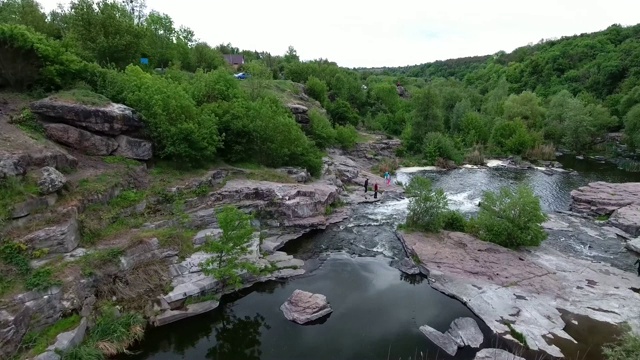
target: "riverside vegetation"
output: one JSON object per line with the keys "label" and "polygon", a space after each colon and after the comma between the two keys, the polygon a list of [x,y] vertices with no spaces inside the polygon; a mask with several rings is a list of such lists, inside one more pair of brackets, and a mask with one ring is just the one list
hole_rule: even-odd
{"label": "riverside vegetation", "polygon": [[[603,139],[608,132],[624,130],[627,148],[633,151],[640,145],[640,78],[638,58],[622,55],[640,52],[640,26],[613,26],[603,32],[549,41],[489,57],[456,60],[374,72],[366,69],[350,70],[324,59],[302,62],[292,46],[283,56],[234,48],[230,43],[213,46],[197,39],[188,27],[176,27],[169,15],[147,10],[144,1],[75,0],[46,14],[34,0],[2,0],[0,4],[0,90],[38,98],[47,95],[87,105],[100,106],[112,101],[130,106],[141,114],[162,170],[148,190],[126,190],[106,204],[92,206],[80,215],[82,242],[90,246],[143,223],[147,216],[120,217],[120,212],[152,196],[164,200],[163,216],[181,218],[186,197],[208,192],[206,187],[172,195],[160,189],[176,172],[195,173],[217,161],[261,167],[300,166],[316,176],[321,173],[323,150],[336,146],[351,148],[360,140],[356,127],[403,139],[399,154],[409,161],[429,165],[450,161],[483,164],[485,155],[514,155],[536,160],[553,159],[557,145],[579,154],[610,151]],[[432,189],[426,179],[415,178],[406,190],[412,199],[407,227],[432,233],[442,229],[470,232],[484,240],[510,247],[538,245],[545,237],[539,226],[545,217],[530,189],[523,188],[485,195],[478,217],[470,220],[448,209],[443,191]],[[145,321],[134,309],[119,310],[106,302],[101,307],[83,345],[63,354],[64,359],[101,359],[124,350],[142,337]],[[27,290],[43,290],[60,284],[54,265],[33,270],[29,262],[47,254],[20,245],[8,237],[0,239],[0,295],[20,286]],[[220,257],[204,271],[237,286],[236,269],[255,271],[238,259],[246,252],[250,219],[231,207],[218,214],[225,241],[204,247]],[[10,206],[38,193],[32,179],[0,178],[0,226],[7,219]],[[326,111],[311,109],[309,127],[301,128],[278,96],[282,88],[314,98]],[[34,355],[44,347],[38,337],[49,339],[77,324],[77,317],[68,317],[41,332],[29,334],[21,347],[22,355]],[[190,232],[178,227],[138,234],[155,236],[163,243],[179,244],[180,257],[193,252]],[[109,249],[94,252],[78,260],[85,275],[118,261],[121,249]],[[241,69],[252,76],[242,83],[235,79],[222,54],[241,53],[247,62]],[[74,192],[99,193],[121,178],[113,175],[80,183]],[[43,137],[43,130],[27,109],[13,123],[36,138]],[[637,338],[629,336],[620,348],[612,348],[607,354],[612,360],[637,352]],[[130,171],[138,162],[114,157],[108,159]],[[395,163],[381,166],[392,171],[399,165]],[[149,65],[140,64],[140,57],[149,58]],[[259,178],[273,178],[267,170]]]}

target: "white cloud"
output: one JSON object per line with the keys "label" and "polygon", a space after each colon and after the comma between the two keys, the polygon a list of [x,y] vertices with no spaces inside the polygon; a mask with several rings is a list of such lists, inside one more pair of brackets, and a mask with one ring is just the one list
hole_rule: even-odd
{"label": "white cloud", "polygon": [[[293,45],[302,59],[328,58],[343,66],[399,66],[465,56],[491,54],[501,50],[510,51],[517,47],[542,39],[602,30],[613,24],[632,25],[640,22],[640,3],[636,0],[539,0],[535,2],[500,0],[452,0],[446,1],[421,0],[371,1],[353,0],[328,0],[316,2],[285,0],[246,0],[241,2],[192,0],[147,0],[147,7],[170,15],[177,25],[184,25],[194,29],[198,38],[213,45],[229,42],[242,49],[261,50],[283,55],[289,45]],[[46,9],[53,9],[60,0],[40,0]]]}

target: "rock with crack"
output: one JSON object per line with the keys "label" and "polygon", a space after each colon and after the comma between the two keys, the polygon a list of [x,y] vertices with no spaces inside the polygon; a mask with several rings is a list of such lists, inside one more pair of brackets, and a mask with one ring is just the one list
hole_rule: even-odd
{"label": "rock with crack", "polygon": [[56,353],[52,351],[47,351],[33,358],[33,360],[60,360],[61,358],[61,356]]}
{"label": "rock with crack", "polygon": [[419,330],[428,338],[446,352],[452,356],[456,354],[458,348],[469,346],[473,348],[479,348],[484,341],[484,337],[475,320],[471,318],[458,318],[452,322],[449,329],[444,334],[426,325],[420,327]]}
{"label": "rock with crack", "polygon": [[40,192],[44,195],[46,195],[54,193],[61,189],[65,185],[66,181],[65,176],[53,167],[45,167],[41,169],[42,175],[38,181],[38,185]]}
{"label": "rock with crack", "polygon": [[332,310],[325,296],[321,294],[315,294],[297,289],[293,293],[280,308],[286,318],[291,321],[295,322],[299,324],[304,324],[321,318],[331,313]]}
{"label": "rock with crack", "polygon": [[617,183],[595,182],[572,191],[571,194],[572,201],[571,206],[571,210],[579,213],[583,213],[595,216],[602,215],[610,215],[616,210],[632,204],[640,204],[640,183]]}
{"label": "rock with crack", "polygon": [[63,222],[59,224],[41,229],[26,236],[19,241],[36,249],[48,249],[48,253],[67,253],[72,251],[79,245],[80,235],[78,225],[76,208],[70,208],[63,211],[67,219]]}
{"label": "rock with crack", "polygon": [[57,122],[62,123],[93,132],[114,136],[122,134],[135,132],[144,128],[144,124],[138,115],[133,109],[121,104],[111,103],[104,106],[92,106],[73,103],[57,99],[54,97],[49,97],[29,104],[31,111],[47,122]]}
{"label": "rock with crack", "polygon": [[431,283],[432,287],[463,302],[495,332],[509,338],[510,331],[505,322],[511,323],[526,339],[527,343],[532,350],[541,351],[555,357],[564,356],[559,348],[546,340],[550,337],[559,337],[576,342],[564,329],[566,325],[558,309],[562,309],[600,321],[615,324],[628,323],[636,334],[640,334],[640,315],[637,311],[637,295],[631,288],[638,287],[634,276],[628,272],[617,269],[607,264],[573,258],[555,250],[545,242],[538,248],[526,252],[510,250],[461,233],[444,232],[437,235],[411,234],[401,233],[399,237],[406,247],[414,251],[435,281]]}
{"label": "rock with crack", "polygon": [[9,359],[19,347],[21,343],[21,340],[29,329],[31,314],[32,316],[32,310],[27,307],[23,307],[17,312],[12,314],[3,309],[0,309],[0,358],[5,359]]}
{"label": "rock with crack", "polygon": [[296,122],[303,126],[308,126],[310,123],[310,119],[308,113],[309,109],[305,106],[299,104],[292,103],[288,104],[287,105],[287,106],[296,119]]}
{"label": "rock with crack", "polygon": [[453,357],[457,353],[458,345],[454,339],[447,333],[442,333],[435,329],[427,325],[422,326],[418,329],[431,341],[440,348]]}
{"label": "rock with crack", "polygon": [[474,358],[474,360],[525,360],[523,357],[517,356],[506,351],[501,349],[491,348],[483,349],[478,352]]}
{"label": "rock with crack", "polygon": [[54,141],[78,150],[88,155],[101,156],[111,155],[117,148],[118,144],[114,139],[94,134],[90,132],[67,125],[63,124],[45,124],[44,126],[47,137]]}
{"label": "rock with crack", "polygon": [[150,141],[139,139],[134,138],[123,135],[118,135],[115,139],[118,145],[116,150],[112,155],[120,156],[131,159],[142,160],[149,160],[153,157],[152,144]]}

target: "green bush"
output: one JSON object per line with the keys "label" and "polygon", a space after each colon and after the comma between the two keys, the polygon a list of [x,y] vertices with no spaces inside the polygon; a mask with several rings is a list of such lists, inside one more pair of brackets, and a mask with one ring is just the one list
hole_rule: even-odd
{"label": "green bush", "polygon": [[449,137],[441,133],[435,132],[431,132],[426,135],[423,141],[424,147],[423,155],[425,160],[431,165],[435,165],[439,157],[440,158],[450,160],[459,165],[462,161],[462,154],[456,147],[454,141]]}
{"label": "green bush", "polygon": [[315,109],[312,109],[309,113],[310,122],[309,129],[309,136],[321,150],[330,147],[336,143],[336,130],[332,126],[327,117]]}
{"label": "green bush", "polygon": [[358,133],[356,129],[352,125],[342,126],[338,125],[335,129],[336,135],[336,141],[339,146],[344,149],[349,149],[353,148],[356,144],[358,139]]}
{"label": "green bush", "polygon": [[198,106],[218,101],[230,101],[240,96],[242,91],[239,86],[238,82],[226,69],[219,69],[214,71],[206,72],[199,69],[190,79],[181,82],[182,86]]}
{"label": "green bush", "polygon": [[525,185],[520,185],[514,190],[507,187],[501,188],[498,193],[484,192],[480,205],[480,210],[477,217],[470,222],[471,232],[483,240],[510,248],[516,248],[522,246],[538,246],[547,236],[541,225],[546,219],[546,215],[541,211],[540,201],[529,187]]}
{"label": "green bush", "polygon": [[493,151],[499,154],[524,155],[526,151],[536,146],[539,142],[537,137],[527,129],[526,124],[521,120],[517,119],[512,121],[503,120],[497,123],[493,129],[491,136],[490,145]]}
{"label": "green bush", "polygon": [[450,231],[463,232],[466,230],[467,224],[467,220],[460,212],[451,210],[444,213],[444,222],[443,229]]}
{"label": "green bush", "polygon": [[326,104],[327,100],[328,100],[327,96],[328,92],[327,84],[323,81],[314,76],[310,76],[306,82],[305,91],[310,97],[318,101],[322,104]]}
{"label": "green bush", "polygon": [[105,70],[98,87],[100,93],[115,101],[120,102],[132,107],[142,114],[155,146],[154,151],[159,157],[171,159],[180,162],[194,165],[213,160],[220,142],[220,138],[217,130],[217,119],[209,112],[200,111],[191,97],[179,86],[171,81],[160,76],[148,74],[136,66],[130,66],[123,72]]}
{"label": "green bush", "polygon": [[640,148],[640,105],[636,105],[627,113],[624,119],[625,131],[625,140],[628,145],[630,149],[636,150],[636,149]]}
{"label": "green bush", "polygon": [[348,102],[341,99],[339,99],[332,103],[328,106],[327,110],[331,118],[332,123],[337,126],[338,125],[344,126],[349,125],[356,126],[360,123],[360,118],[358,114],[351,106]]}
{"label": "green bush", "polygon": [[623,360],[640,359],[640,337],[634,334],[629,331],[620,339],[618,343],[614,344],[610,344],[603,347],[603,352],[606,360]]}
{"label": "green bush", "polygon": [[443,229],[448,215],[448,201],[442,189],[433,190],[431,180],[418,176],[414,176],[405,190],[406,195],[411,198],[409,204],[406,225],[409,229],[430,232],[437,232]]}

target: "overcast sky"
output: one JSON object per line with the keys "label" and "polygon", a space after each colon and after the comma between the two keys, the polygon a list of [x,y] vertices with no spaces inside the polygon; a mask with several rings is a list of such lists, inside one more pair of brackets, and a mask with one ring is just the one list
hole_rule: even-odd
{"label": "overcast sky", "polygon": [[[212,45],[229,42],[242,49],[269,51],[273,54],[283,54],[289,45],[294,46],[302,60],[327,58],[345,67],[372,67],[409,65],[466,56],[492,54],[502,50],[509,52],[517,47],[549,38],[603,30],[612,24],[633,25],[640,22],[640,0],[545,0],[529,1],[505,0],[450,0],[444,1],[422,0],[327,0],[319,1],[269,0],[245,0],[240,2],[216,0],[147,0],[147,10],[153,9],[171,16],[176,24],[188,26],[195,31],[197,38]],[[54,8],[57,3],[69,3],[61,0],[39,0],[46,10]]]}

